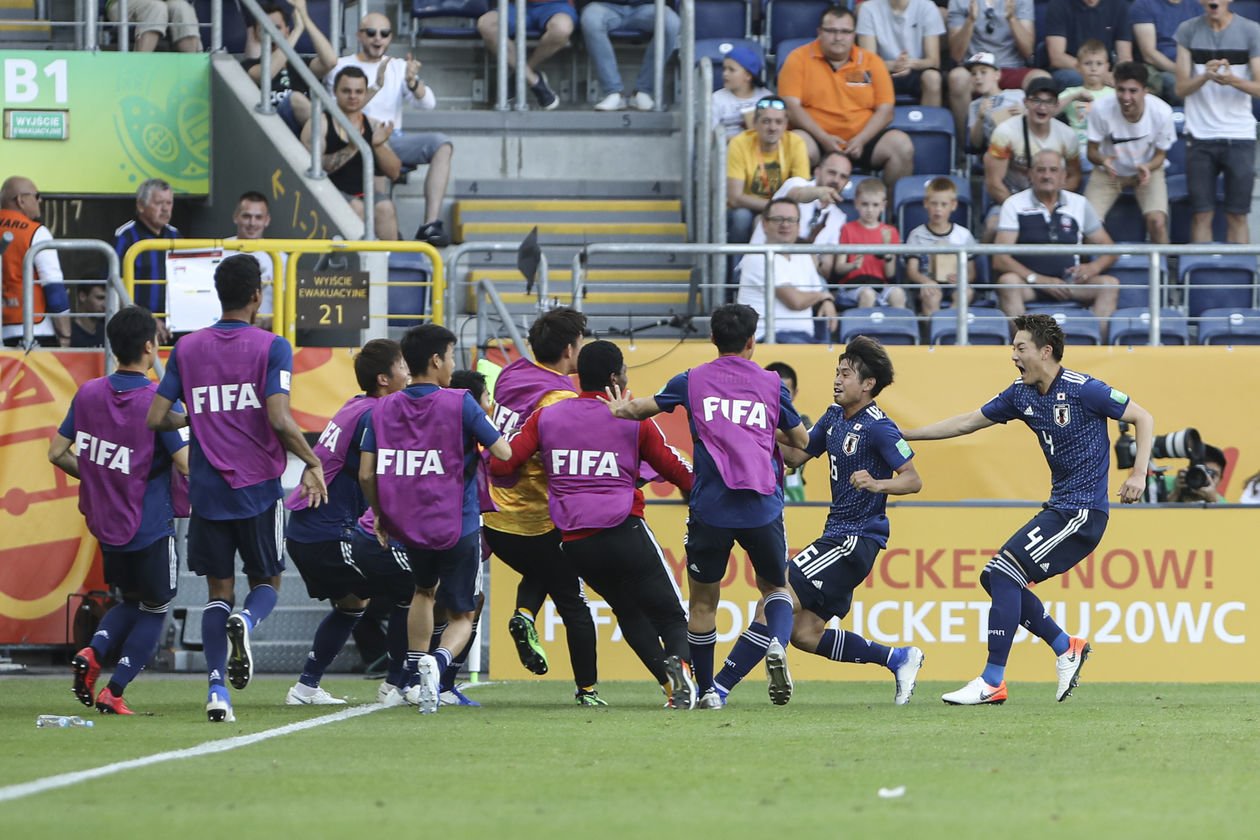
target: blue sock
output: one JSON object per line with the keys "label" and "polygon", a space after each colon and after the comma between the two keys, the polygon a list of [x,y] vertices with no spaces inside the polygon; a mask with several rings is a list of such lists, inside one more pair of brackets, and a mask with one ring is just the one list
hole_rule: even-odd
{"label": "blue sock", "polygon": [[90,645],[96,654],[98,661],[105,659],[113,649],[122,643],[128,636],[137,619],[139,611],[139,603],[125,601],[114,606],[102,618],[95,633],[90,641]]}
{"label": "blue sock", "polygon": [[459,653],[455,656],[450,664],[442,673],[441,686],[444,691],[454,688],[458,673],[466,662],[470,652],[477,639],[478,622],[474,620],[470,637],[468,642]]}
{"label": "blue sock", "polygon": [[785,647],[789,644],[793,625],[792,596],[786,592],[774,592],[764,597],[764,607],[765,623],[768,629],[768,635],[779,640]]}
{"label": "blue sock", "polygon": [[436,650],[440,645],[442,635],[448,627],[448,622],[443,622],[439,624],[435,623],[430,641],[429,650]]}
{"label": "blue sock", "polygon": [[437,669],[440,675],[450,665],[453,658],[449,650],[443,647],[439,647],[432,653],[437,663]]}
{"label": "blue sock", "polygon": [[387,626],[387,648],[389,656],[389,663],[386,680],[391,685],[400,686],[404,684],[404,673],[408,644],[407,622],[410,608],[409,601],[393,606],[390,613]]}
{"label": "blue sock", "polygon": [[720,687],[726,695],[763,660],[770,640],[767,625],[754,621],[738,638],[724,662],[724,666],[714,678],[714,687]]}
{"label": "blue sock", "polygon": [[1069,645],[1069,637],[1049,615],[1040,599],[1029,588],[1022,588],[1021,593],[1021,624],[1033,634],[1049,644],[1057,656],[1067,652]]}
{"label": "blue sock", "polygon": [[167,611],[167,605],[163,604],[153,608],[138,604],[134,623],[123,644],[120,660],[109,684],[116,689],[115,693],[121,695],[122,691],[152,659],[157,650]]}
{"label": "blue sock", "polygon": [[276,606],[278,599],[278,594],[274,588],[268,584],[262,584],[251,589],[245,599],[241,613],[248,623],[251,631],[263,621]]}
{"label": "blue sock", "polygon": [[692,662],[693,676],[698,690],[701,695],[713,685],[714,651],[716,640],[716,629],[705,633],[694,633],[689,630],[687,634]]}
{"label": "blue sock", "polygon": [[202,639],[210,686],[225,686],[224,677],[228,652],[228,643],[226,629],[226,623],[231,611],[231,604],[222,600],[213,600],[207,603],[202,615]]}
{"label": "blue sock", "polygon": [[1008,657],[1019,622],[1021,607],[1021,592],[1023,588],[1018,582],[1000,571],[989,573],[989,582],[992,601],[988,621],[988,660],[982,675],[988,685],[998,686],[1003,680]]}
{"label": "blue sock", "polygon": [[302,684],[312,688],[318,687],[321,679],[326,670],[345,645],[353,629],[365,612],[361,609],[352,611],[333,608],[318,626],[299,681]]}
{"label": "blue sock", "polygon": [[871,663],[882,664],[894,670],[904,661],[905,653],[867,640],[855,633],[830,629],[823,632],[815,653],[834,661],[854,663]]}

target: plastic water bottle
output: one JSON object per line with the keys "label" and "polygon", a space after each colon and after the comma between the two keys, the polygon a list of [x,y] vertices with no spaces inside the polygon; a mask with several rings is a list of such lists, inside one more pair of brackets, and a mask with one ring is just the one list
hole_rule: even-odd
{"label": "plastic water bottle", "polygon": [[86,720],[79,716],[69,716],[47,714],[38,716],[36,723],[38,728],[57,727],[61,728],[78,727],[94,727],[94,721],[90,720]]}

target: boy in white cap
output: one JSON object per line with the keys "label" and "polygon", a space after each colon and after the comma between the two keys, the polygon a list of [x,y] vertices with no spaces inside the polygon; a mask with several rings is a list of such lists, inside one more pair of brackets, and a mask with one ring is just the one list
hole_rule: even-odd
{"label": "boy in white cap", "polygon": [[980,52],[971,56],[964,65],[971,75],[973,98],[969,106],[967,124],[968,145],[972,150],[982,151],[987,148],[991,136],[996,126],[1010,118],[1024,113],[1024,92],[1018,89],[1008,90],[1000,89],[1000,71],[994,53]]}

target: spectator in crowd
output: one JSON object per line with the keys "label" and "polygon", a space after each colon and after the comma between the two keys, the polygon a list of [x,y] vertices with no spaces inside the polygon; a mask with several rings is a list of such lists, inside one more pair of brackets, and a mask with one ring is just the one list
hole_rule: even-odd
{"label": "spectator in crowd", "polygon": [[1175,503],[1219,503],[1228,501],[1217,489],[1226,469],[1226,458],[1222,450],[1209,444],[1203,444],[1203,466],[1207,475],[1207,483],[1200,487],[1190,487],[1187,483],[1187,469],[1181,469],[1172,474],[1165,472],[1160,477],[1164,484],[1167,501]]}
{"label": "spectator in crowd", "polygon": [[[224,238],[224,242],[262,239],[271,221],[268,198],[259,191],[247,191],[240,196],[232,217],[236,230],[236,235]],[[256,251],[251,254],[259,263],[262,286],[262,301],[255,324],[266,331],[271,329],[275,285],[273,281],[274,267],[271,253]],[[281,278],[288,258],[286,253],[279,253]],[[235,251],[224,251],[224,258],[233,255]]]}
{"label": "spectator in crowd", "polygon": [[[974,237],[967,228],[952,221],[951,216],[958,207],[957,188],[949,177],[937,177],[928,183],[923,202],[928,214],[928,221],[910,231],[906,239],[906,245],[970,245],[975,243]],[[943,302],[952,302],[958,280],[958,258],[953,254],[923,255],[906,257],[906,277],[908,282],[917,286],[920,314],[928,318],[939,310]],[[969,277],[975,282],[975,259],[970,260]],[[967,298],[970,303],[975,297],[975,287],[969,285]]]}
{"label": "spectator in crowd", "polygon": [[[526,27],[542,32],[533,51],[528,57],[526,64],[526,81],[541,108],[551,110],[559,106],[559,97],[549,85],[546,75],[536,69],[545,61],[567,45],[579,18],[570,0],[528,0],[526,11]],[[497,8],[493,8],[477,19],[477,28],[490,55],[497,55],[499,24]],[[516,67],[515,50],[516,11],[514,3],[508,3],[508,33],[507,60],[510,73]]]}
{"label": "spectator in crowd", "polygon": [[[623,111],[628,104],[637,110],[648,111],[655,107],[654,83],[655,29],[655,4],[632,0],[596,0],[583,7],[580,17],[582,36],[605,97],[594,106],[597,111]],[[614,30],[629,30],[645,33],[649,38],[633,95],[626,98],[609,33]],[[676,48],[680,23],[677,13],[667,4],[663,7],[664,29],[664,57],[668,58]]]}
{"label": "spectator in crowd", "polygon": [[997,126],[1011,118],[1023,116],[1026,112],[1024,107],[1025,95],[1021,89],[1003,89],[999,87],[1000,71],[993,53],[982,52],[971,56],[964,67],[970,75],[972,90],[975,95],[967,108],[967,138],[970,149],[981,154],[988,148],[993,133]]}
{"label": "spectator in crowd", "polygon": [[1231,0],[1213,0],[1204,4],[1206,13],[1181,24],[1177,30],[1176,93],[1185,100],[1186,170],[1192,216],[1190,238],[1192,242],[1212,241],[1212,218],[1217,205],[1216,190],[1217,175],[1224,173],[1225,193],[1224,209],[1228,227],[1227,238],[1230,243],[1249,243],[1248,216],[1254,179],[1256,128],[1251,99],[1260,95],[1260,24],[1238,16],[1231,11]]}
{"label": "spectator in crowd", "polygon": [[[155,51],[163,34],[168,34],[171,42],[178,52],[200,52],[201,44],[196,13],[192,3],[187,0],[129,0],[127,7],[128,21],[134,25],[134,36],[135,50],[139,52]],[[106,0],[106,17],[113,22],[120,22],[121,10],[119,0]]]}
{"label": "spectator in crowd", "polygon": [[1168,197],[1164,169],[1166,153],[1176,140],[1171,106],[1151,93],[1148,86],[1149,76],[1146,65],[1140,62],[1126,62],[1117,66],[1115,96],[1097,103],[1088,116],[1088,158],[1095,166],[1084,193],[1099,218],[1104,220],[1122,189],[1134,189],[1143,215],[1148,235],[1152,243],[1168,243]]}
{"label": "spectator in crowd", "polygon": [[[372,147],[377,172],[374,195],[374,215],[376,237],[381,240],[395,240],[399,239],[396,209],[387,192],[388,179],[396,178],[401,170],[401,162],[389,143],[393,127],[391,123],[380,123],[363,114],[362,109],[367,100],[367,76],[361,68],[350,66],[337,71],[334,86],[334,93],[338,106],[352,125],[358,126],[362,136]],[[360,217],[364,218],[364,193],[363,170],[358,147],[349,140],[334,120],[328,119],[325,123],[323,167],[330,180],[340,191]],[[312,123],[308,122],[302,133],[302,142],[310,147],[312,141]]]}
{"label": "spectator in crowd", "polygon": [[743,131],[754,128],[755,105],[762,98],[773,95],[764,86],[761,76],[763,65],[762,57],[753,49],[745,46],[735,46],[724,57],[721,70],[724,86],[713,94],[713,128],[724,127],[728,142]]}
{"label": "spectator in crowd", "polygon": [[1183,104],[1182,98],[1175,93],[1176,73],[1176,48],[1175,33],[1180,24],[1198,15],[1202,10],[1202,6],[1194,0],[1134,0],[1128,9],[1136,52],[1135,59],[1145,62],[1151,74],[1150,85],[1152,92],[1175,107]]}
{"label": "spectator in crowd", "polygon": [[1081,184],[1080,150],[1076,135],[1067,125],[1052,119],[1058,104],[1056,83],[1051,79],[1040,78],[1029,82],[1025,95],[1026,114],[1020,119],[1008,119],[995,129],[984,157],[985,188],[993,203],[987,216],[984,237],[986,242],[991,241],[997,228],[996,219],[1001,206],[1012,194],[1028,188],[1030,160],[1039,152],[1047,149],[1060,152],[1067,161],[1065,188],[1073,191]]}
{"label": "spectator in crowd", "polygon": [[886,65],[893,82],[894,94],[912,96],[925,106],[939,107],[942,102],[942,78],[940,68],[940,36],[945,35],[945,26],[936,5],[929,0],[868,0],[860,5],[856,28],[858,46],[868,52],[878,54]]}
{"label": "spectator in crowd", "polygon": [[[800,219],[798,242],[834,245],[839,243],[841,229],[846,220],[845,212],[839,205],[843,189],[851,178],[852,164],[844,154],[837,150],[825,154],[817,167],[813,181],[800,177],[793,177],[786,180],[774,195],[775,199],[785,198],[798,204]],[[814,255],[820,276],[830,277],[838,255],[834,253],[821,253]],[[766,232],[759,222],[754,228],[750,242],[756,244],[766,242]]]}
{"label": "spectator in crowd", "polygon": [[1242,492],[1239,499],[1239,504],[1260,504],[1260,472],[1257,472],[1245,480]]}
{"label": "spectator in crowd", "polygon": [[[309,121],[311,112],[308,84],[298,73],[290,71],[286,54],[276,46],[271,54],[271,68],[274,74],[271,83],[271,104],[296,136],[300,134],[303,126]],[[266,3],[262,9],[291,47],[295,46],[304,32],[309,32],[316,55],[307,65],[316,78],[323,78],[337,62],[336,51],[311,18],[307,8],[307,0],[292,0],[291,4],[296,23],[290,28],[290,15],[277,3]],[[242,66],[256,84],[261,82],[261,61],[257,56],[242,60]],[[260,38],[260,27],[256,20],[250,24],[250,31],[256,39]]]}
{"label": "spectator in crowd", "polygon": [[[430,132],[403,132],[403,103],[422,110],[431,110],[437,106],[435,93],[419,76],[421,63],[409,54],[404,58],[391,58],[386,54],[393,36],[388,18],[377,12],[362,17],[358,32],[359,50],[339,59],[324,81],[330,92],[334,92],[334,81],[345,67],[358,67],[369,81],[369,92],[361,108],[365,116],[376,122],[390,125],[389,145],[404,169],[409,170],[426,163],[429,167],[425,181],[425,211],[424,220],[414,238],[442,248],[451,242],[440,216],[450,174],[453,144],[445,134]],[[385,173],[392,179],[399,178],[400,171]]]}
{"label": "spectator in crowd", "polygon": [[[815,315],[828,320],[824,321],[827,336],[837,327],[836,307],[819,274],[813,257],[806,254],[774,254],[774,335],[777,343],[811,343],[816,340]],[[762,254],[748,254],[740,261],[740,281],[737,302],[752,308],[758,315],[755,337],[758,342],[764,340],[766,333],[766,295],[765,258]],[[801,220],[800,207],[789,199],[771,199],[762,214],[766,243],[771,244],[794,244]]]}
{"label": "spectator in crowd", "polygon": [[730,142],[727,155],[728,242],[738,243],[749,242],[756,216],[766,208],[768,202],[786,180],[792,177],[809,177],[809,164],[804,142],[795,134],[788,131],[788,116],[783,98],[768,96],[759,101],[756,106],[753,130],[743,132]]}
{"label": "spectator in crowd", "polygon": [[[42,215],[42,197],[32,180],[21,176],[10,176],[0,186],[0,235],[12,233],[13,239],[4,250],[0,263],[0,276],[2,280],[3,312],[1,331],[4,346],[17,346],[23,338],[24,331],[23,300],[24,296],[23,263],[32,245],[53,239],[51,232],[40,222]],[[34,335],[39,344],[46,346],[69,345],[71,325],[65,314],[69,309],[69,302],[56,250],[43,250],[34,258],[35,282],[33,289]]]}
{"label": "spectator in crowd", "polygon": [[[171,185],[163,179],[151,178],[141,183],[136,196],[136,217],[117,228],[114,233],[114,247],[122,263],[129,248],[140,241],[159,238],[176,239],[181,237],[180,231],[169,223],[173,208],[173,191]],[[162,250],[150,250],[138,254],[135,259],[135,286],[133,292],[134,302],[158,316],[158,339],[160,344],[168,343],[170,335],[163,317],[166,313],[166,252]]]}
{"label": "spectator in crowd", "polygon": [[913,147],[908,134],[888,128],[895,112],[892,80],[882,59],[855,44],[855,18],[853,12],[842,6],[831,6],[822,13],[816,40],[791,52],[778,75],[779,93],[787,104],[789,120],[805,143],[811,164],[819,160],[822,152],[837,150],[844,152],[858,169],[882,169],[884,182],[890,185],[913,172]]}
{"label": "spectator in crowd", "polygon": [[[1096,102],[1114,97],[1115,89],[1103,80],[1112,74],[1105,47],[1097,39],[1091,39],[1082,44],[1078,52],[1078,62],[1083,80],[1082,85],[1065,89],[1060,92],[1058,100],[1058,110],[1065,115],[1068,123],[1077,133],[1080,155],[1084,157],[1087,143],[1086,130],[1086,120],[1091,109]],[[1082,161],[1083,172],[1091,168],[1087,161]]]}
{"label": "spectator in crowd", "polygon": [[[1101,41],[1108,53],[1114,52],[1118,61],[1132,61],[1132,36],[1129,24],[1128,0],[1050,0],[1046,12],[1044,36],[1049,66],[1060,89],[1082,85],[1082,74],[1078,59],[1078,51],[1087,40],[1094,39]],[[1111,85],[1113,80],[1109,71],[1105,77],[1105,84]]]}
{"label": "spectator in crowd", "polygon": [[105,285],[98,283],[78,285],[75,290],[75,316],[71,321],[69,347],[102,347],[105,333],[104,314],[106,310],[107,294]]}
{"label": "spectator in crowd", "polygon": [[1027,66],[1033,58],[1036,38],[1033,0],[949,0],[947,15],[947,41],[951,59],[958,64],[949,72],[948,81],[950,103],[960,135],[974,89],[970,62],[962,63],[967,56],[986,54],[992,57],[992,64],[999,72],[996,89],[1019,89],[1033,78],[1050,75],[1043,70]]}
{"label": "spectator in crowd", "polygon": [[[886,306],[902,308],[906,307],[906,292],[896,285],[896,256],[889,254],[856,254],[849,257],[848,263],[837,260],[831,278],[842,276],[843,288],[834,295],[839,308]],[[877,245],[900,244],[901,240],[897,230],[881,221],[887,205],[887,188],[880,180],[871,178],[862,181],[856,186],[854,204],[859,216],[857,220],[846,223],[841,229],[840,244]]]}
{"label": "spectator in crowd", "polygon": [[[1002,206],[996,241],[998,245],[1021,244],[1113,244],[1096,213],[1083,196],[1064,189],[1066,166],[1063,155],[1056,150],[1044,149],[1033,156],[1032,187],[1010,197]],[[994,255],[993,267],[998,276],[1000,309],[1010,318],[1022,315],[1028,301],[1057,302],[1075,301],[1089,304],[1099,323],[1105,341],[1108,319],[1116,307],[1118,280],[1103,273],[1117,260],[1115,255],[1098,256],[1086,263],[1081,263],[1078,254],[1058,252],[1017,257],[1007,254]]]}

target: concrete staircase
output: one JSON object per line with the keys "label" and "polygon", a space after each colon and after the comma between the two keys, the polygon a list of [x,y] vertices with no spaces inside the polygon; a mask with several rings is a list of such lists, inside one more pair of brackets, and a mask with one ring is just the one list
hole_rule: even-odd
{"label": "concrete staircase", "polygon": [[0,44],[5,48],[46,48],[52,37],[52,29],[47,20],[38,20],[35,0],[0,0]]}

